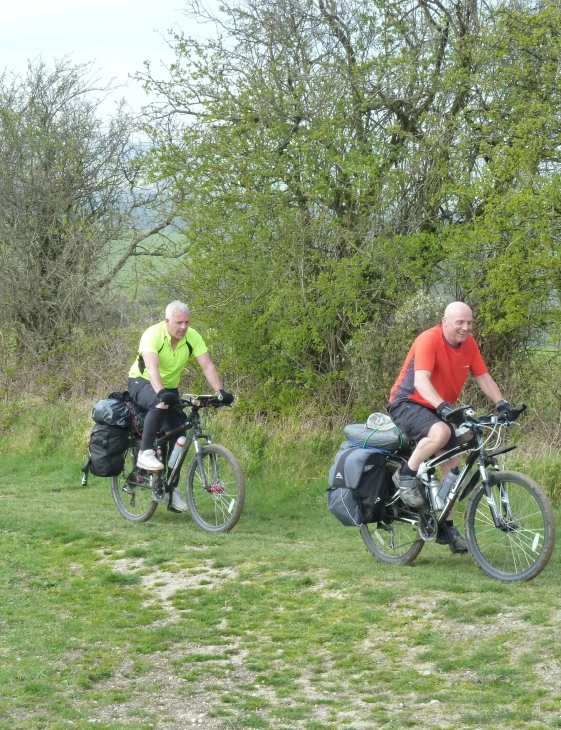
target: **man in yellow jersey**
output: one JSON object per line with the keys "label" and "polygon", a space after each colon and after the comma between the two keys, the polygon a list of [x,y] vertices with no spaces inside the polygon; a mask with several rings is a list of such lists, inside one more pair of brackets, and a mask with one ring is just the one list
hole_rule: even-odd
{"label": "man in yellow jersey", "polygon": [[[138,355],[129,371],[127,388],[134,401],[147,410],[137,464],[141,468],[153,471],[163,469],[164,465],[157,458],[153,448],[157,432],[164,426],[168,431],[181,425],[181,414],[172,407],[180,401],[178,387],[182,371],[191,356],[196,359],[209,385],[226,406],[234,401],[233,395],[224,391],[220,377],[201,335],[189,326],[190,320],[190,310],[183,302],[175,301],[167,306],[164,320],[148,328],[141,337]],[[175,489],[171,505],[175,511],[187,511],[187,505]]]}

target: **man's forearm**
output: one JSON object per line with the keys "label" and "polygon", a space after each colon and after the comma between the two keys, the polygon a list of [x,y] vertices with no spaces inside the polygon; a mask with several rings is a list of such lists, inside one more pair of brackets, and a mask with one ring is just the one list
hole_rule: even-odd
{"label": "man's forearm", "polygon": [[212,363],[204,369],[203,368],[203,373],[209,385],[214,391],[218,391],[222,389],[222,383],[216,367]]}
{"label": "man's forearm", "polygon": [[155,392],[157,393],[164,388],[160,374],[158,368],[146,363],[146,371],[148,375],[151,384]]}
{"label": "man's forearm", "polygon": [[495,404],[504,399],[503,396],[498,386],[488,372],[483,375],[475,377],[475,379],[479,387],[486,396]]}

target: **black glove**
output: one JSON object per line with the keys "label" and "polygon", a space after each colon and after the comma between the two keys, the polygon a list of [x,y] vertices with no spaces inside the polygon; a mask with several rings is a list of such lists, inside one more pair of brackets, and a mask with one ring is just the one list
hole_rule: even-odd
{"label": "black glove", "polygon": [[157,393],[157,397],[161,400],[160,401],[169,405],[174,405],[178,403],[180,399],[178,394],[170,390],[162,389]]}
{"label": "black glove", "polygon": [[440,418],[441,418],[445,421],[456,425],[460,425],[464,420],[464,416],[463,411],[459,410],[456,413],[453,406],[447,401],[442,401],[436,409],[436,412]]}
{"label": "black glove", "polygon": [[506,400],[500,400],[496,405],[497,410],[501,416],[503,416],[509,421],[516,421],[516,420],[520,414],[520,410],[515,408],[509,404]]}
{"label": "black glove", "polygon": [[222,405],[228,406],[232,404],[234,400],[234,395],[222,389],[216,392],[216,398],[220,401]]}

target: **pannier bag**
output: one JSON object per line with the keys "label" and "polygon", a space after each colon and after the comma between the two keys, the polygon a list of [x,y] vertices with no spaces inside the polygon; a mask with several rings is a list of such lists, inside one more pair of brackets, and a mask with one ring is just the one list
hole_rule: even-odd
{"label": "pannier bag", "polygon": [[379,413],[374,413],[369,416],[366,424],[353,424],[347,425],[344,429],[344,434],[347,440],[353,445],[365,448],[375,448],[390,452],[398,451],[403,446],[403,438],[401,432],[387,415]]}
{"label": "pannier bag", "polygon": [[89,473],[101,477],[109,477],[119,475],[123,469],[125,453],[129,446],[131,437],[141,436],[146,411],[132,400],[128,391],[110,393],[108,398],[100,400],[93,406],[92,417],[95,422],[91,435],[88,450],[88,457],[82,469],[83,474],[82,485],[86,486]]}
{"label": "pannier bag", "polygon": [[88,471],[97,477],[110,477],[119,475],[124,467],[125,452],[129,446],[131,434],[129,428],[105,424],[95,424],[92,430],[89,445]]}
{"label": "pannier bag", "polygon": [[363,523],[378,522],[382,517],[386,496],[386,473],[385,468],[386,458],[383,453],[359,447],[340,449],[335,458],[329,472],[328,488],[326,492],[328,508],[344,526],[359,526]]}

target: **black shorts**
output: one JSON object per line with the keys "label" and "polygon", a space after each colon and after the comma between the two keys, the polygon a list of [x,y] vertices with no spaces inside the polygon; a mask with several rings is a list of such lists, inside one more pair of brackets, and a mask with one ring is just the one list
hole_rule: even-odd
{"label": "black shorts", "polygon": [[[154,409],[161,402],[150,382],[143,378],[129,378],[127,382],[127,388],[134,402],[148,411]],[[165,409],[161,428],[165,431],[177,428],[184,422],[185,416],[182,410],[178,407]],[[167,389],[179,394],[178,388],[173,389]]]}
{"label": "black shorts", "polygon": [[451,434],[450,441],[442,448],[449,450],[457,445],[454,427],[444,421],[437,415],[436,411],[416,403],[409,401],[403,401],[395,405],[389,404],[388,410],[393,421],[403,433],[411,439],[418,443],[421,439],[427,436],[432,426],[437,423],[445,423],[450,428]]}

